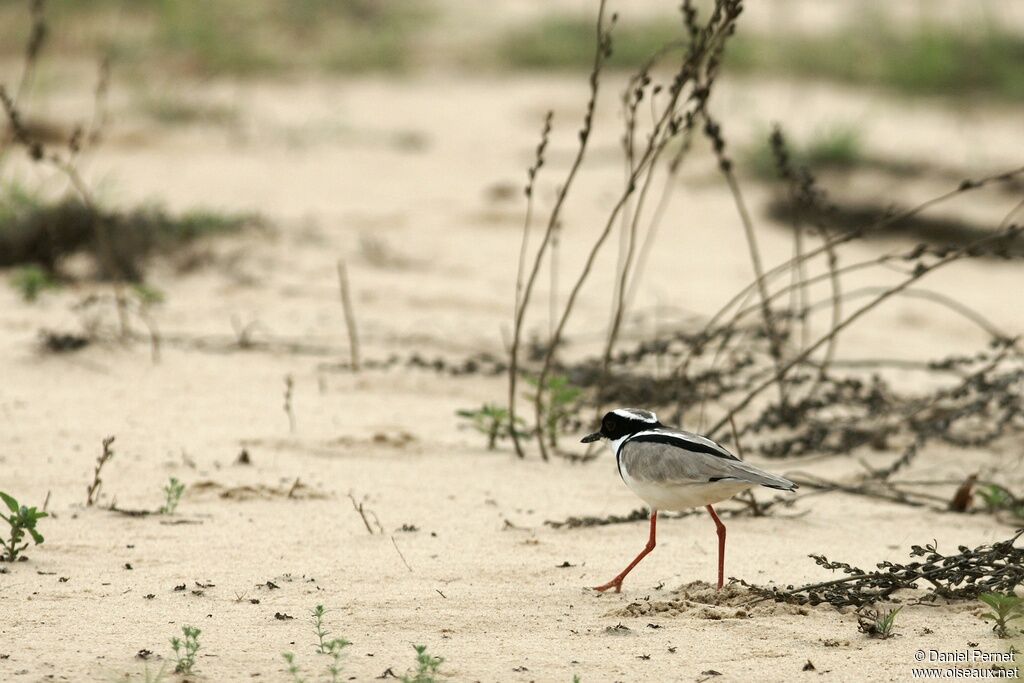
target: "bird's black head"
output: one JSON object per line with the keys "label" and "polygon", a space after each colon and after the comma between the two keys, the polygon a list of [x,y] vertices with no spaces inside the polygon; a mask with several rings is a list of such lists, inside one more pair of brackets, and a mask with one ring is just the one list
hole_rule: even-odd
{"label": "bird's black head", "polygon": [[606,414],[602,419],[600,431],[591,434],[583,438],[580,442],[587,443],[603,438],[614,440],[642,431],[662,426],[657,417],[653,412],[640,409],[616,409]]}

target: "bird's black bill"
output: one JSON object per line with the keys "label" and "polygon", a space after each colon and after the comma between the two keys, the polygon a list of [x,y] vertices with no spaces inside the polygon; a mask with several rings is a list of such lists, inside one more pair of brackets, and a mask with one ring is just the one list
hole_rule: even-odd
{"label": "bird's black bill", "polygon": [[588,443],[593,442],[599,440],[602,436],[600,432],[596,432],[591,434],[590,434],[581,439],[581,443]]}

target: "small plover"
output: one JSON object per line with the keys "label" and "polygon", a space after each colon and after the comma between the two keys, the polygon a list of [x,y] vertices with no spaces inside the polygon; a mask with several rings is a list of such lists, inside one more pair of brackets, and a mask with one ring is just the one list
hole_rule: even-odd
{"label": "small plover", "polygon": [[742,461],[720,445],[700,435],[665,427],[653,412],[637,409],[615,409],[603,417],[600,430],[583,438],[583,444],[607,438],[614,452],[619,473],[626,485],[650,506],[650,531],[647,545],[631,563],[611,581],[594,589],[602,592],[612,588],[619,592],[624,578],[655,546],[657,511],[677,511],[705,505],[716,526],[718,538],[718,590],[723,587],[726,528],[711,505],[758,485],[786,491],[794,491],[798,486],[787,479],[767,473]]}

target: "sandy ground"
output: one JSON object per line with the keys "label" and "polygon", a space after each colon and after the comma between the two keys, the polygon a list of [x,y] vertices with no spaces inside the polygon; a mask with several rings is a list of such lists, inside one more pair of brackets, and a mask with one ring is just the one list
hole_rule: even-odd
{"label": "sandy ground", "polygon": [[[557,132],[540,199],[548,203],[568,160],[584,94],[582,79],[480,81],[427,76],[410,82],[349,81],[240,86],[189,86],[197,96],[226,99],[243,111],[238,126],[162,129],[135,112],[127,95],[117,94],[111,139],[86,164],[87,175],[113,203],[158,199],[177,210],[198,206],[261,212],[276,232],[217,242],[215,264],[183,276],[157,263],[151,279],[168,297],[156,316],[164,335],[231,335],[232,316],[278,335],[329,345],[336,353],[202,352],[167,344],[157,365],[145,346],[97,345],[71,356],[41,356],[34,345],[39,328],[78,330],[72,304],[93,288],[82,285],[26,306],[9,287],[0,288],[0,465],[4,489],[33,504],[50,497],[45,542],[0,579],[0,680],[105,681],[144,671],[135,653],[150,649],[153,671],[184,623],[203,629],[197,680],[288,680],[280,652],[293,651],[310,677],[325,664],[314,652],[309,611],[322,602],[330,630],[351,640],[345,675],[360,682],[411,666],[414,642],[445,658],[445,677],[459,681],[582,681],[908,680],[916,649],[1006,651],[972,605],[906,608],[899,618],[900,637],[878,642],[858,634],[855,616],[827,608],[741,607],[742,595],[718,597],[693,582],[714,580],[716,535],[706,515],[663,522],[657,551],[633,572],[619,596],[586,590],[616,574],[645,542],[646,523],[561,531],[542,524],[572,515],[626,513],[640,505],[618,478],[607,455],[589,466],[514,460],[506,449],[488,453],[478,435],[459,429],[454,412],[504,396],[503,378],[453,378],[418,369],[349,374],[331,367],[346,356],[344,326],[335,277],[336,259],[348,261],[366,359],[413,352],[457,358],[482,349],[500,353],[508,325],[523,206],[519,199],[491,200],[492,187],[521,184],[545,108],[555,109]],[[906,557],[908,545],[936,539],[941,550],[999,540],[1013,531],[990,516],[938,514],[835,494],[806,500],[774,517],[729,521],[728,576],[783,584],[826,579],[806,554],[815,552],[863,566]],[[740,142],[778,118],[803,131],[840,117],[864,123],[868,146],[983,171],[1012,166],[1020,127],[1016,112],[946,110],[818,85],[729,83],[718,95],[718,111]],[[686,171],[640,294],[630,337],[649,336],[655,309],[664,318],[710,313],[751,277],[736,211],[703,151]],[[848,356],[932,357],[977,348],[984,338],[970,323],[899,300],[848,336]],[[610,96],[599,114],[603,129],[567,214],[562,272],[573,274],[622,177],[614,156],[616,113]],[[966,264],[937,275],[929,286],[956,294],[1013,333],[1024,332],[1018,265]],[[82,505],[101,440],[114,434],[116,455],[103,472],[103,504],[155,509],[169,475],[190,486],[174,517],[131,518]],[[993,452],[928,451],[914,474],[939,478],[1003,464],[1020,480],[1020,443],[1007,443]],[[614,249],[608,250],[569,331],[577,342],[599,339],[606,324]],[[837,476],[857,466],[812,459],[765,466]],[[789,233],[766,225],[761,242],[769,262],[789,255]],[[378,517],[384,534],[369,534],[347,496],[350,492]],[[1015,200],[987,194],[980,212],[997,221]],[[899,190],[902,197],[923,200],[945,187],[922,181]],[[294,376],[294,434],[282,407],[285,375]],[[39,102],[50,113],[74,112],[83,98]],[[59,177],[24,167],[25,180],[59,187]],[[750,203],[759,208],[765,192],[749,184]],[[530,326],[547,329],[542,305]],[[233,464],[244,447],[253,464]],[[884,247],[862,244],[861,256]]]}

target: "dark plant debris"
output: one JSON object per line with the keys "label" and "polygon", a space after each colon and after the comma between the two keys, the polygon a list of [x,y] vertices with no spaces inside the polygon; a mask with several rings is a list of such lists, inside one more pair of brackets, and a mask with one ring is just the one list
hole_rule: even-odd
{"label": "dark plant debris", "polygon": [[846,575],[841,578],[800,587],[768,587],[739,582],[765,598],[798,605],[828,603],[837,608],[850,606],[863,608],[891,598],[896,591],[922,588],[927,592],[919,601],[930,602],[942,598],[950,600],[971,600],[984,593],[1012,594],[1024,581],[1024,548],[1015,547],[1015,543],[1024,532],[1023,528],[1006,540],[973,548],[960,546],[956,554],[944,555],[932,544],[911,546],[910,558],[922,558],[905,564],[888,561],[878,563],[876,570],[867,571],[844,562],[834,562],[821,555],[810,555],[818,565],[833,572],[838,571]]}
{"label": "dark plant debris", "polygon": [[583,516],[581,517],[569,517],[562,521],[558,521],[546,520],[545,524],[554,528],[574,528],[599,526],[640,521],[646,521],[649,517],[649,511],[645,508],[638,508],[626,515],[610,515],[606,517]]}
{"label": "dark plant debris", "polygon": [[41,348],[45,351],[51,353],[67,353],[77,351],[89,345],[91,341],[88,337],[74,333],[57,332],[48,330],[41,330],[39,334],[39,343]]}
{"label": "dark plant debris", "polygon": [[[104,279],[115,277],[137,282],[143,280],[146,259],[155,253],[169,253],[203,237],[236,232],[248,226],[262,226],[260,219],[249,215],[231,215],[198,210],[176,216],[160,206],[145,206],[130,210],[97,209],[73,198],[54,203],[48,203],[35,199],[9,207],[0,206],[0,267],[34,264],[51,273],[60,273],[61,262],[68,256],[83,252],[93,257],[98,275]],[[98,235],[104,229],[110,237],[110,258],[98,258],[100,246]]]}

